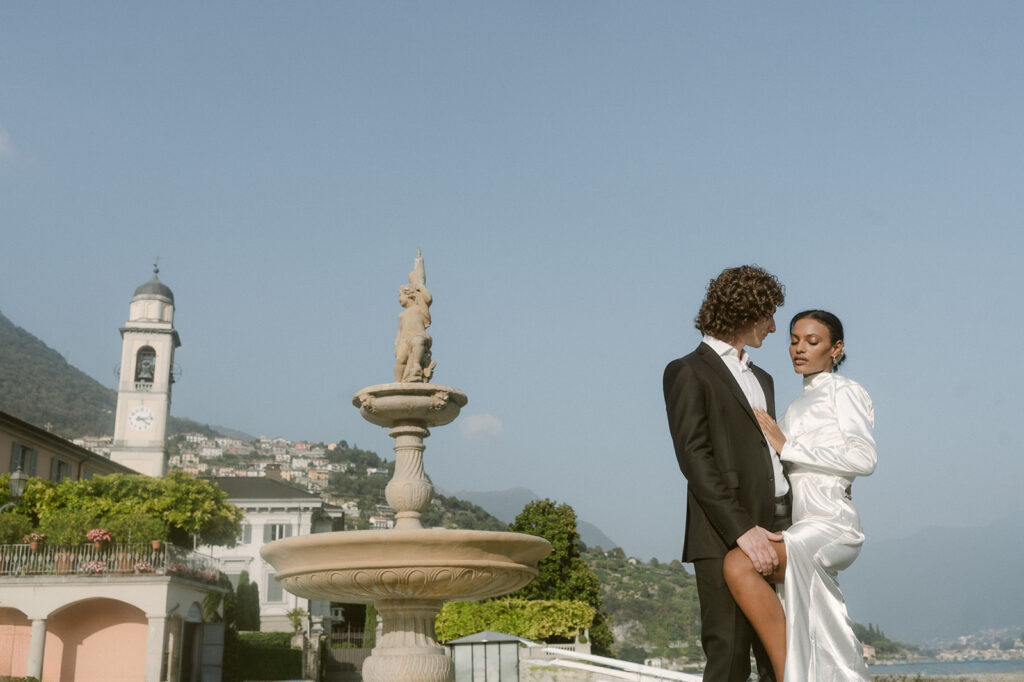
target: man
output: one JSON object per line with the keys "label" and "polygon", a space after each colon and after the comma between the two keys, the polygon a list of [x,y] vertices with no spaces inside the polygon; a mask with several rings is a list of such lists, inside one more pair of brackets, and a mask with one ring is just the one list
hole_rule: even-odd
{"label": "man", "polygon": [[668,420],[679,465],[687,481],[687,510],[682,561],[693,562],[701,608],[702,642],[707,661],[703,678],[709,682],[743,682],[750,676],[750,651],[753,646],[762,680],[776,680],[769,660],[748,621],[734,602],[722,575],[722,560],[729,549],[739,546],[764,575],[778,565],[778,558],[769,541],[782,541],[778,532],[789,525],[788,485],[777,454],[770,447],[757,422],[753,409],[758,406],[775,416],[772,376],[751,363],[745,347],[759,348],[767,334],[775,332],[774,313],[784,302],[784,290],[777,278],[755,265],[727,269],[711,282],[694,324],[704,337],[696,351],[667,365],[663,382]]}

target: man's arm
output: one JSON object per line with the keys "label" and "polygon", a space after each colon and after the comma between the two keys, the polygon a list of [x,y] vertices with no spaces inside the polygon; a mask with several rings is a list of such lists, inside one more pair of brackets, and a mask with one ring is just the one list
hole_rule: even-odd
{"label": "man's arm", "polygon": [[757,570],[762,573],[771,572],[778,564],[778,556],[770,541],[782,541],[782,536],[756,525],[748,512],[738,501],[726,481],[714,457],[714,450],[707,419],[707,401],[713,397],[707,395],[705,386],[689,365],[675,360],[665,370],[663,386],[669,423],[679,466],[688,482],[688,488],[728,547],[738,546],[751,560]]}
{"label": "man's arm", "polygon": [[752,518],[735,497],[714,457],[714,448],[708,423],[707,401],[714,396],[707,396],[704,384],[689,365],[675,360],[666,368],[663,383],[667,414],[679,467],[687,480],[689,490],[694,496],[718,533],[728,546],[734,546],[737,538],[756,525]]}

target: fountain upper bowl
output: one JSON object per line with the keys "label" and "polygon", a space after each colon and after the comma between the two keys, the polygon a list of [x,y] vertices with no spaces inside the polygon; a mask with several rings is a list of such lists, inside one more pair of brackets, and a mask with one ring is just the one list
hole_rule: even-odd
{"label": "fountain upper bowl", "polygon": [[447,424],[454,420],[469,400],[464,393],[452,387],[425,383],[407,383],[384,384],[363,388],[353,398],[353,402],[365,419],[379,426],[390,427],[409,424],[427,427]]}

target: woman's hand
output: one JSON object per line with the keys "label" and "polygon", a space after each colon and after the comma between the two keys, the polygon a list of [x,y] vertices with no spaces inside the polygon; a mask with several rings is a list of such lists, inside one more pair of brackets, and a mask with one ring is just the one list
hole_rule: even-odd
{"label": "woman's hand", "polygon": [[781,453],[786,442],[786,438],[776,422],[765,410],[758,408],[754,408],[755,415],[768,441],[777,453]]}

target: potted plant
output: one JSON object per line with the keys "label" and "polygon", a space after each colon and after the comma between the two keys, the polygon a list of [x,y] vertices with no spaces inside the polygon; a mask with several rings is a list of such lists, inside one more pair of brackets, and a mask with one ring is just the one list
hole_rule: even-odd
{"label": "potted plant", "polygon": [[139,519],[137,531],[139,539],[150,542],[152,549],[159,549],[168,536],[168,525],[162,520],[155,517],[143,517]]}
{"label": "potted plant", "polygon": [[99,560],[94,560],[83,563],[81,567],[81,572],[87,575],[102,575],[107,569],[107,565],[105,561]]}
{"label": "potted plant", "polygon": [[103,528],[94,528],[86,532],[86,539],[94,543],[94,547],[99,548],[112,541],[112,537],[110,533]]}
{"label": "potted plant", "polygon": [[29,544],[31,551],[37,551],[39,547],[45,540],[47,536],[45,533],[34,531],[23,536],[22,543]]}

